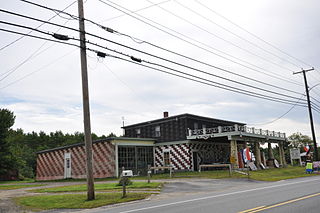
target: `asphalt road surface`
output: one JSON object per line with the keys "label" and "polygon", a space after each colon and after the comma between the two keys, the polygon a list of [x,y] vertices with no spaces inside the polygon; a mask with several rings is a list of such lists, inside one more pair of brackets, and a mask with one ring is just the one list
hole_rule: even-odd
{"label": "asphalt road surface", "polygon": [[276,213],[320,213],[320,176],[312,176],[314,177],[303,178],[274,182],[262,182],[246,180],[189,180],[173,182],[168,184],[160,195],[155,196],[148,200],[141,201],[109,207],[102,207],[94,209],[81,211],[83,213],[100,213],[104,212],[113,213],[145,213],[149,212],[156,213],[232,213],[247,213],[251,212]]}

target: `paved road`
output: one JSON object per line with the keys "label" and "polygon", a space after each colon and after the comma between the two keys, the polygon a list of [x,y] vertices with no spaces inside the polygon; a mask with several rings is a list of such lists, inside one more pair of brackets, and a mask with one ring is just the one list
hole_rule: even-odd
{"label": "paved road", "polygon": [[242,180],[196,180],[184,182],[173,182],[168,185],[160,196],[156,196],[148,200],[136,202],[129,204],[110,207],[103,207],[95,209],[81,211],[81,213],[100,213],[104,212],[113,213],[144,213],[148,212],[157,213],[205,213],[209,212],[220,213],[237,213],[258,212],[269,213],[273,212],[282,213],[282,212],[289,213],[320,213],[320,177],[312,177],[295,179],[269,183],[265,182],[249,181],[244,179]]}

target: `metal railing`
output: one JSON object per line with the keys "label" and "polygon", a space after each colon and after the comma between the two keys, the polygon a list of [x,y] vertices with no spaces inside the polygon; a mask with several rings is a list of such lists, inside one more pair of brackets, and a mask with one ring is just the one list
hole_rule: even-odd
{"label": "metal railing", "polygon": [[266,130],[259,129],[253,128],[255,127],[240,126],[236,124],[233,126],[220,126],[212,128],[208,128],[198,129],[193,130],[189,129],[188,134],[188,136],[210,135],[213,134],[219,133],[234,132],[242,132],[251,134],[268,136],[282,138],[286,138],[286,137],[285,133],[278,132]]}

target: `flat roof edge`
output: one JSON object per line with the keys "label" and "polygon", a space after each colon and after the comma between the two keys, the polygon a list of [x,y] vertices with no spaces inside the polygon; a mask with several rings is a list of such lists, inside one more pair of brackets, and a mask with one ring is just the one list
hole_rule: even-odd
{"label": "flat roof edge", "polygon": [[[107,138],[96,140],[92,142],[93,144],[97,143],[106,142],[110,142],[116,140],[124,140],[141,141],[156,141],[156,139],[150,138],[141,138],[123,137],[109,137]],[[48,153],[49,152],[61,150],[75,147],[79,146],[83,146],[86,144],[83,142],[79,142],[81,143],[72,144],[64,146],[54,148],[43,150],[36,152],[36,154]]]}

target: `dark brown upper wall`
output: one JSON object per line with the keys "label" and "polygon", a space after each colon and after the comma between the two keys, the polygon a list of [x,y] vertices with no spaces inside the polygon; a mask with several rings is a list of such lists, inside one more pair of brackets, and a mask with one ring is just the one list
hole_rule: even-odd
{"label": "dark brown upper wall", "polygon": [[[165,142],[186,140],[187,134],[187,129],[195,129],[195,123],[197,123],[199,129],[203,128],[204,124],[206,128],[210,128],[218,126],[225,126],[237,124],[240,125],[246,125],[243,123],[235,122],[216,119],[205,117],[189,114],[183,114],[181,115],[173,116],[155,120],[136,124],[128,126],[123,127],[125,130],[125,137],[134,137],[149,138],[153,138],[157,139],[157,142]],[[160,125],[160,137],[156,132],[156,127]],[[140,129],[140,135],[137,135],[136,129]]]}

